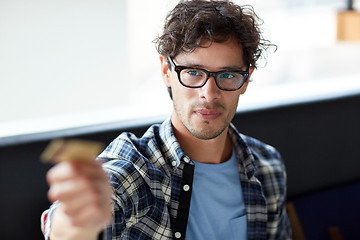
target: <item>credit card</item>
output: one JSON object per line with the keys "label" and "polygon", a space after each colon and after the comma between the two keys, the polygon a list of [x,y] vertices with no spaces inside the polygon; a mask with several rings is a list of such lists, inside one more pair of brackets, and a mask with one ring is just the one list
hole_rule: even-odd
{"label": "credit card", "polygon": [[102,152],[105,147],[104,143],[94,141],[75,139],[56,139],[52,140],[43,152],[40,157],[41,161],[45,163],[57,163],[63,161],[94,161],[98,155]]}

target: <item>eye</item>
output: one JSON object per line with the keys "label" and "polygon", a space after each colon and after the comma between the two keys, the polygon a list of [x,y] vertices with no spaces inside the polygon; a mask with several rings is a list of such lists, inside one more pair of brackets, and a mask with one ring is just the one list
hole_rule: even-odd
{"label": "eye", "polygon": [[221,79],[231,79],[236,77],[236,74],[231,72],[226,72],[219,74],[218,78],[219,77]]}
{"label": "eye", "polygon": [[193,69],[188,69],[187,71],[186,69],[186,73],[190,76],[202,76],[203,74],[203,72],[199,70]]}

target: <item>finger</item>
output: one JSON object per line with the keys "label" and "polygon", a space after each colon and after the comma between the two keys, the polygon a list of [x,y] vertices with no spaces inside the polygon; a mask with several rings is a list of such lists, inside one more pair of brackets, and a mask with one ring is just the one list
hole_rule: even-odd
{"label": "finger", "polygon": [[80,174],[88,176],[92,178],[93,179],[103,179],[107,178],[107,176],[102,167],[101,163],[96,161],[92,161],[94,162],[79,162],[73,163],[73,165],[76,171]]}
{"label": "finger", "polygon": [[108,207],[105,208],[95,204],[90,204],[83,207],[84,211],[80,211],[76,214],[71,216],[71,221],[74,226],[78,226],[80,227],[87,226],[85,227],[97,226],[101,224],[105,226],[111,219],[112,218],[111,211],[110,203],[109,202]]}
{"label": "finger", "polygon": [[[112,194],[112,189],[109,183],[107,178],[103,177],[103,178],[92,179],[91,177],[81,175],[74,178],[68,180],[57,182],[51,185],[48,192],[48,196],[49,200],[53,202],[53,201],[58,200],[62,202],[68,202],[75,201],[77,198],[80,201],[89,200],[94,199],[89,197],[102,196],[106,197],[111,198]],[[88,197],[90,199],[85,199]]]}
{"label": "finger", "polygon": [[91,190],[87,190],[82,192],[71,198],[67,198],[65,201],[61,201],[64,207],[64,212],[70,216],[76,216],[82,213],[82,211],[88,211],[88,206],[97,205],[95,206],[101,207],[101,196],[97,193],[96,192]]}
{"label": "finger", "polygon": [[107,184],[96,182],[93,184],[96,185],[96,189],[87,189],[81,192],[78,192],[61,203],[64,213],[70,217],[75,225],[91,225],[92,219],[101,219],[105,216],[111,215],[111,198],[112,194],[110,186],[107,182]]}
{"label": "finger", "polygon": [[47,182],[51,185],[57,182],[65,181],[75,177],[77,175],[77,171],[75,167],[75,165],[70,162],[62,162],[58,164],[57,164],[48,171],[46,176]]}
{"label": "finger", "polygon": [[51,201],[53,201],[58,200],[62,202],[68,201],[68,199],[75,198],[82,194],[84,194],[87,190],[88,192],[87,188],[92,188],[91,184],[89,180],[83,177],[76,177],[71,179],[55,182],[51,185],[48,192],[48,196]]}
{"label": "finger", "polygon": [[76,177],[81,175],[94,179],[104,179],[108,177],[106,175],[102,168],[100,163],[93,161],[95,162],[89,162],[85,163],[79,162],[62,162],[56,165],[48,171],[47,176],[46,175],[47,179],[49,185],[51,185],[56,182],[59,182],[68,180]]}

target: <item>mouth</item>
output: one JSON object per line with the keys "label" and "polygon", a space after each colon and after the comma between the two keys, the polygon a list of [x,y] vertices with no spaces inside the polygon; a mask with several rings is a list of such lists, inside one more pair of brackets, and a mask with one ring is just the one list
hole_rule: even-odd
{"label": "mouth", "polygon": [[216,109],[198,109],[193,112],[201,119],[206,120],[213,120],[217,118],[221,115],[221,111]]}

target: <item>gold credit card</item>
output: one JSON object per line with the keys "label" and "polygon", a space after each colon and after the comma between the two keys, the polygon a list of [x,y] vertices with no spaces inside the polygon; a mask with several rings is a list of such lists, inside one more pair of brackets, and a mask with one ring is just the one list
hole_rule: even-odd
{"label": "gold credit card", "polygon": [[42,161],[46,163],[50,162],[55,163],[63,161],[91,161],[95,160],[98,155],[102,152],[105,146],[104,144],[99,142],[86,140],[72,139],[54,139],[50,143],[43,152],[40,157]]}

